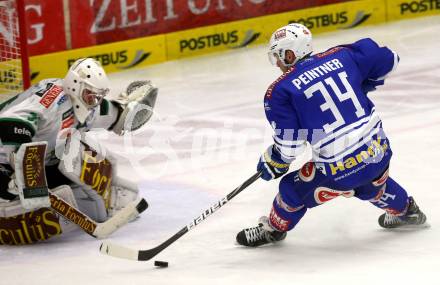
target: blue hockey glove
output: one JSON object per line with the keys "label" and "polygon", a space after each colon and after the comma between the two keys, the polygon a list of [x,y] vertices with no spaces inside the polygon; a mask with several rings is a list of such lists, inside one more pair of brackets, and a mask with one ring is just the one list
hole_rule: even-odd
{"label": "blue hockey glove", "polygon": [[286,163],[281,157],[281,155],[276,148],[272,145],[266,150],[260,158],[259,162],[257,166],[257,171],[262,171],[261,178],[267,181],[278,178],[285,174],[289,169],[290,163]]}

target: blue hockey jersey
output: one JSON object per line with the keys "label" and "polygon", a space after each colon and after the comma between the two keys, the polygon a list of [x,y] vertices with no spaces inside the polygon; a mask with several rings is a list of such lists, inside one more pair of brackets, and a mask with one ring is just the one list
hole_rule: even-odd
{"label": "blue hockey jersey", "polygon": [[267,90],[264,101],[266,116],[275,131],[274,140],[276,149],[280,152],[283,159],[290,162],[306,150],[307,145],[311,145],[313,152],[313,160],[318,168],[343,188],[353,188],[368,182],[375,178],[388,164],[392,154],[388,140],[382,128],[382,123],[371,100],[367,96],[368,92],[383,84],[386,76],[397,67],[399,59],[396,53],[385,47],[379,47],[373,40],[366,38],[349,45],[338,46],[302,60],[275,81]]}

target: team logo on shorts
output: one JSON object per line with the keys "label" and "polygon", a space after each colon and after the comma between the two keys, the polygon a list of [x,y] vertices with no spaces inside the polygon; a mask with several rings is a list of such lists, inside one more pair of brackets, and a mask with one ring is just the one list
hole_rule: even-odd
{"label": "team logo on shorts", "polygon": [[313,162],[308,162],[300,169],[299,174],[300,179],[305,182],[309,182],[313,180],[315,176],[316,172],[316,170],[315,166]]}
{"label": "team logo on shorts", "polygon": [[314,197],[317,204],[322,204],[342,195],[343,196],[347,198],[351,197],[355,194],[353,190],[345,191],[339,191],[324,187],[319,187],[315,190],[314,195]]}

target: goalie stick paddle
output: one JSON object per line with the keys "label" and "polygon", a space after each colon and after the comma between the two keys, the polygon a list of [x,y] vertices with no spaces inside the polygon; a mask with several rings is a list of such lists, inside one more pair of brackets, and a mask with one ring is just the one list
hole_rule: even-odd
{"label": "goalie stick paddle", "polygon": [[96,238],[101,239],[105,238],[127,223],[145,210],[149,206],[143,197],[140,201],[133,201],[114,215],[104,222],[100,223],[95,221],[86,215],[54,193],[50,192],[49,193],[51,204],[51,208],[66,219],[79,226],[83,231]]}
{"label": "goalie stick paddle", "polygon": [[173,243],[188,232],[195,227],[220,208],[242,191],[254,182],[259,179],[262,173],[258,172],[248,179],[242,184],[209,208],[204,211],[201,215],[194,219],[190,223],[164,242],[153,248],[145,250],[136,250],[108,242],[103,242],[100,247],[100,253],[119,258],[140,261],[147,261],[151,259]]}

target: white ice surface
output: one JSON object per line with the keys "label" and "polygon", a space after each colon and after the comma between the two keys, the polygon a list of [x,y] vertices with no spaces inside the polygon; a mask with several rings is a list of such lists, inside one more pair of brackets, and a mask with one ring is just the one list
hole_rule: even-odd
{"label": "white ice surface", "polygon": [[[319,51],[338,44],[352,42],[362,37],[371,37],[397,51],[402,59],[399,67],[383,87],[371,95],[382,118],[394,152],[391,175],[410,192],[427,215],[432,228],[419,231],[386,231],[377,226],[377,218],[382,212],[367,203],[354,199],[339,198],[309,211],[300,223],[280,245],[255,249],[242,248],[235,244],[235,235],[242,228],[255,225],[260,215],[267,215],[277,188],[277,182],[258,181],[155,258],[170,262],[167,269],[155,268],[152,263],[121,260],[98,254],[100,242],[79,231],[37,245],[17,247],[0,246],[0,284],[192,284],[439,284],[438,275],[440,264],[440,193],[439,189],[440,131],[440,17],[431,17],[315,36],[315,48]],[[267,62],[266,49],[262,46],[162,64],[141,70],[112,74],[113,94],[135,79],[151,79],[160,89],[157,105],[158,116],[132,140],[100,134],[108,147],[121,156],[120,173],[140,183],[142,193],[151,206],[138,220],[115,233],[110,240],[136,248],[151,248],[173,235],[210,205],[228,193],[254,173],[259,154],[271,143],[271,131],[264,117],[262,101],[266,88],[280,73]]]}

